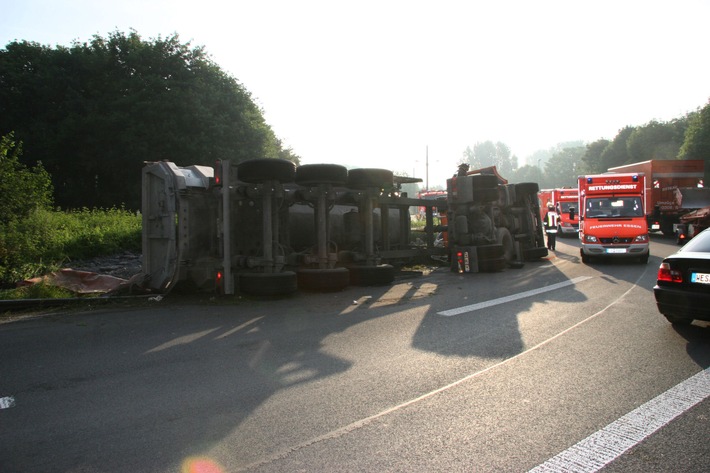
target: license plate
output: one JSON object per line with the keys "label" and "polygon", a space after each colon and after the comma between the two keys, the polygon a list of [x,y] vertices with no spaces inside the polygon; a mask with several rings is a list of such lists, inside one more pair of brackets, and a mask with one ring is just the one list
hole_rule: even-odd
{"label": "license plate", "polygon": [[624,248],[607,248],[606,251],[606,253],[618,254],[619,253],[626,253],[626,249]]}
{"label": "license plate", "polygon": [[660,225],[656,224],[652,224],[651,227],[652,230],[660,230]]}
{"label": "license plate", "polygon": [[697,273],[693,272],[692,274],[691,272],[691,282],[693,283],[710,284],[710,274],[706,273]]}

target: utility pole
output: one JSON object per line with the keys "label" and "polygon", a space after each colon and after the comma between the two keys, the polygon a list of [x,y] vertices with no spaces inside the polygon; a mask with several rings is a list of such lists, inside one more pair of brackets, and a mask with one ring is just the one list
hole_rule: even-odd
{"label": "utility pole", "polygon": [[425,190],[428,191],[429,189],[429,172],[428,168],[429,166],[428,149],[428,145],[426,145],[426,177]]}

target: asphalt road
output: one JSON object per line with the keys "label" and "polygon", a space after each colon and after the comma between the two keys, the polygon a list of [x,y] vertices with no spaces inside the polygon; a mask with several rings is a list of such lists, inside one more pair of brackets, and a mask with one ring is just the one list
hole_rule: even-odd
{"label": "asphalt road", "polygon": [[[392,287],[352,288],[336,294],[302,294],[278,300],[168,298],[138,307],[112,307],[83,312],[64,312],[0,324],[0,472],[36,472],[365,471],[530,471],[692,377],[710,367],[710,328],[702,321],[681,329],[672,327],[656,310],[652,292],[660,257],[678,249],[672,242],[654,236],[650,263],[580,263],[577,240],[558,239],[557,252],[544,260],[496,274],[458,275],[443,269],[426,276],[398,279]],[[710,400],[703,399],[606,464],[604,471],[710,471]],[[581,460],[570,472],[589,466],[589,460]]]}

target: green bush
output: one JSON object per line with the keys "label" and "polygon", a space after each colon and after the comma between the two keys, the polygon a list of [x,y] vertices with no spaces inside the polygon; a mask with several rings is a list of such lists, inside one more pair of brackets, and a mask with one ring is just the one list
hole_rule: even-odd
{"label": "green bush", "polygon": [[141,216],[119,207],[110,209],[86,209],[65,212],[36,209],[30,212],[26,218],[13,220],[4,224],[0,221],[0,286],[8,287],[21,280],[41,275],[56,270],[66,261],[113,254],[123,251],[141,251]]}
{"label": "green bush", "polygon": [[50,176],[42,166],[41,162],[31,169],[18,161],[22,153],[22,144],[16,144],[14,140],[14,133],[0,137],[0,223],[5,224],[25,217],[35,209],[46,209],[52,206],[52,193],[53,189]]}

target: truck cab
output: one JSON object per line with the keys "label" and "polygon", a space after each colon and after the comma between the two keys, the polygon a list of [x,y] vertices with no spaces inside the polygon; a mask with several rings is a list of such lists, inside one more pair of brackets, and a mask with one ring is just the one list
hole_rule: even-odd
{"label": "truck cab", "polygon": [[608,174],[580,176],[578,180],[579,202],[579,236],[581,244],[580,253],[583,263],[589,263],[594,257],[619,258],[633,258],[645,264],[649,257],[649,239],[645,208],[645,175],[638,173]]}
{"label": "truck cab", "polygon": [[[578,211],[578,189],[570,187],[561,187],[563,188],[547,189],[541,190],[538,194],[538,198],[541,211],[541,218],[544,219],[547,212],[547,208],[548,204],[552,204],[559,214],[558,225],[558,236],[563,237],[568,236],[577,235],[579,230]],[[573,208],[574,212],[570,212]]]}

